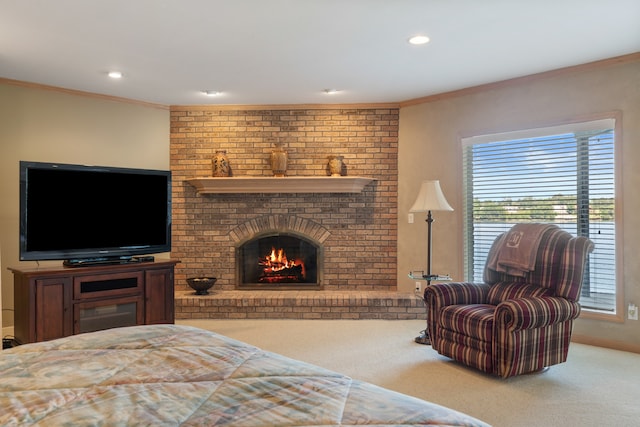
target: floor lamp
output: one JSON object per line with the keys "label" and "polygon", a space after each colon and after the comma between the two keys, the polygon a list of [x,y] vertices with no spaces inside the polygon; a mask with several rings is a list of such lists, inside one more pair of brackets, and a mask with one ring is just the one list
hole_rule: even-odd
{"label": "floor lamp", "polygon": [[[409,212],[412,213],[427,213],[427,268],[425,273],[422,278],[427,282],[428,287],[431,281],[439,278],[438,274],[434,274],[431,269],[432,245],[432,224],[434,220],[431,211],[454,211],[447,201],[442,191],[438,180],[429,180],[422,182],[420,190],[416,199]],[[430,344],[428,332],[426,329],[414,340],[421,344]]]}

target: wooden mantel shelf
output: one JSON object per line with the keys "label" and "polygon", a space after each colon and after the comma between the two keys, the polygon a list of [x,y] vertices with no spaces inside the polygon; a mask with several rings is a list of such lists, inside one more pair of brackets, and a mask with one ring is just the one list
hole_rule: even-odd
{"label": "wooden mantel shelf", "polygon": [[239,177],[204,177],[187,179],[186,182],[194,186],[199,194],[244,193],[360,193],[366,185],[375,180],[374,178],[351,176],[330,177],[326,176],[301,176],[279,177],[258,177],[243,176]]}

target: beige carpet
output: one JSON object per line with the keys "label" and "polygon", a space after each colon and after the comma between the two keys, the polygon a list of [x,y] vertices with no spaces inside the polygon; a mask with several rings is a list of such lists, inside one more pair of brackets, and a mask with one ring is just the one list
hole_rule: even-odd
{"label": "beige carpet", "polygon": [[640,354],[617,351],[573,343],[567,362],[553,367],[541,374],[529,375],[502,380],[466,368],[439,355],[428,346],[416,344],[413,340],[423,327],[424,321],[342,320],[182,320],[175,323],[200,327],[255,345],[264,349],[340,372],[349,376],[446,406],[466,413],[498,427],[571,426],[640,426]]}

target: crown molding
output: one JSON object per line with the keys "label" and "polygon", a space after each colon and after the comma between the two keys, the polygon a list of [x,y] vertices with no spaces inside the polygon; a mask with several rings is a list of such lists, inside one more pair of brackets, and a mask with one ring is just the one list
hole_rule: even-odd
{"label": "crown molding", "polygon": [[543,72],[515,78],[456,90],[403,101],[399,102],[400,108],[447,99],[479,93],[532,82],[553,77],[596,69],[633,62],[640,61],[640,52],[630,54],[568,67]]}
{"label": "crown molding", "polygon": [[147,102],[121,97],[112,96],[65,88],[4,78],[0,78],[0,84],[4,84],[51,91],[92,98],[138,105],[166,110],[184,111],[195,110],[280,110],[303,109],[309,110],[352,109],[395,109],[488,91],[503,88],[567,74],[592,70],[611,66],[640,61],[640,51],[629,54],[605,59],[587,63],[510,79],[412,99],[389,103],[363,103],[341,104],[273,104],[255,105],[225,104],[217,105],[213,104],[191,105],[167,105]]}
{"label": "crown molding", "polygon": [[178,105],[173,105],[170,107],[172,111],[213,110],[315,110],[358,109],[396,109],[400,107],[400,103],[354,103],[350,104],[274,104],[256,105],[226,104]]}
{"label": "crown molding", "polygon": [[5,78],[0,78],[0,84],[4,84],[28,88],[44,90],[78,96],[82,96],[97,99],[119,102],[166,110],[169,110],[169,106],[161,104],[140,101],[127,98],[100,94],[89,92],[41,84],[9,79]]}

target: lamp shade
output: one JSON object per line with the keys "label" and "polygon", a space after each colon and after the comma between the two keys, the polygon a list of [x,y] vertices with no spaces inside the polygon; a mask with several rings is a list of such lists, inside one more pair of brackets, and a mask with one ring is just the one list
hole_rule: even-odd
{"label": "lamp shade", "polygon": [[433,211],[454,211],[447,201],[442,191],[438,180],[428,180],[422,182],[419,193],[414,203],[409,212],[415,213]]}

